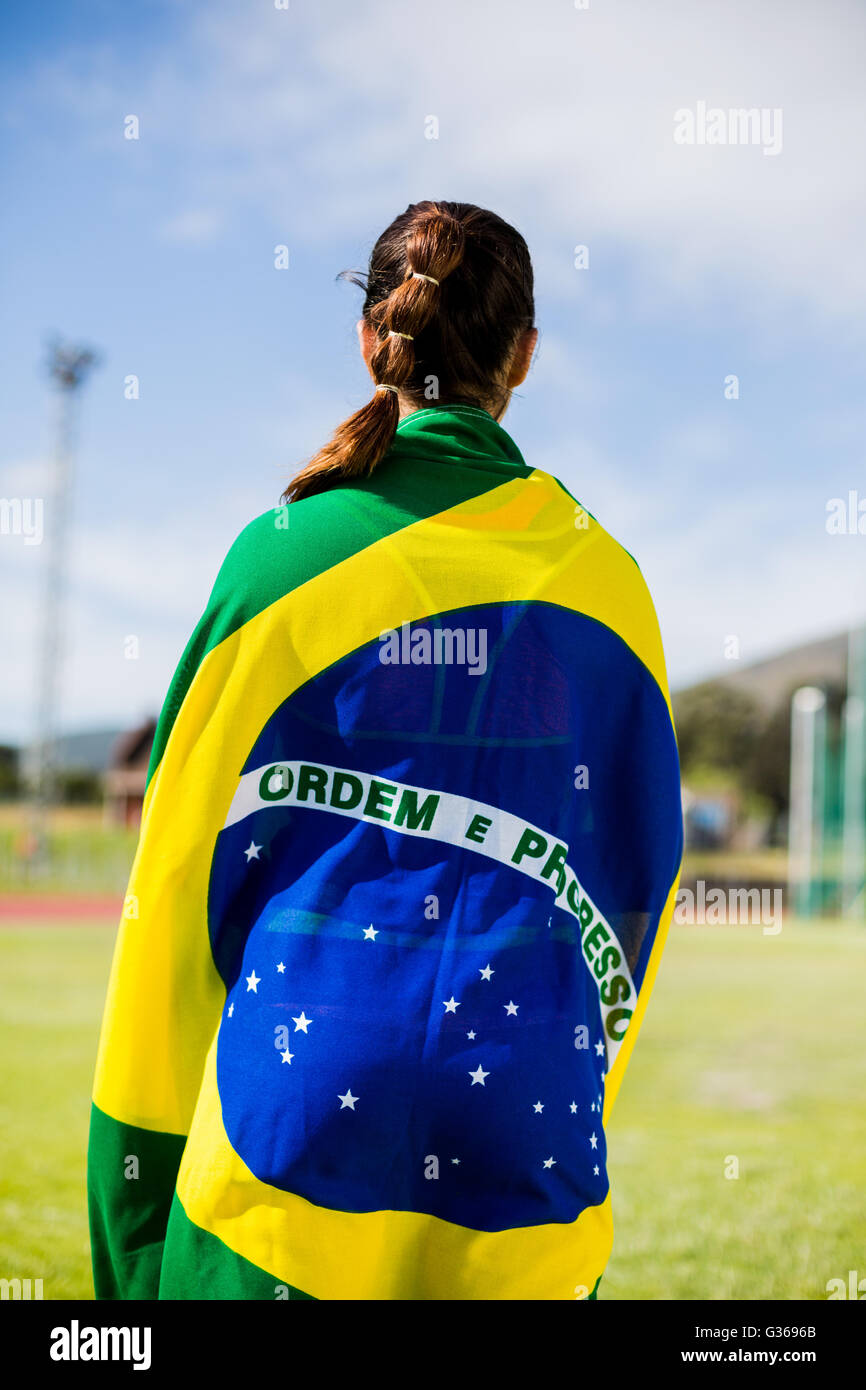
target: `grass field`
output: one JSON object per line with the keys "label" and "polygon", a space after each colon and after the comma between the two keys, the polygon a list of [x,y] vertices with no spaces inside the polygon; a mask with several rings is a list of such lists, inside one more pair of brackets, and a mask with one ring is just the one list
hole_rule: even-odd
{"label": "grass field", "polygon": [[[763,937],[757,927],[674,927],[648,1015],[614,1114],[609,1139],[617,1237],[600,1295],[604,1299],[825,1299],[827,1281],[856,1269],[866,1277],[866,1074],[863,997],[866,932],[834,925],[799,927],[786,924],[780,935]],[[0,1120],[0,1276],[43,1278],[45,1298],[91,1298],[84,1191],[84,1168],[90,1085],[113,936],[112,926],[71,924],[61,926],[13,925],[0,930],[0,1065],[4,1079]],[[724,1177],[729,1155],[739,1159],[739,1178]]]}
{"label": "grass field", "polygon": [[101,807],[85,806],[58,807],[53,810],[49,834],[49,862],[44,866],[31,866],[20,851],[28,835],[29,824],[27,807],[21,802],[0,804],[0,892],[41,894],[47,892],[124,893],[138,838],[138,828],[106,824]]}

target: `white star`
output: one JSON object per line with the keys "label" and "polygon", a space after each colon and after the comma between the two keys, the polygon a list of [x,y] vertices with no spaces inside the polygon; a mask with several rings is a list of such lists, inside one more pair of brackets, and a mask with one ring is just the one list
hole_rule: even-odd
{"label": "white star", "polygon": [[503,1006],[505,1009],[508,1016],[516,1016],[519,1006],[510,1001],[507,1005]]}
{"label": "white star", "polygon": [[569,1108],[571,1113],[573,1114],[577,1113],[578,1105],[574,1102],[572,1102]]}
{"label": "white star", "polygon": [[595,1176],[598,1176],[600,1171],[598,1166],[597,1165],[593,1167],[593,1172]]}
{"label": "white star", "polygon": [[595,1051],[598,1056],[604,1056],[604,1046],[602,1042],[598,1041],[595,1045]]}
{"label": "white star", "polygon": [[597,1149],[597,1136],[594,1131],[590,1137],[590,1141],[592,1149]]}
{"label": "white star", "polygon": [[476,1036],[475,1030],[470,1030],[466,1035],[469,1040],[474,1040]]}
{"label": "white star", "polygon": [[344,1095],[338,1095],[338,1098],[341,1102],[341,1110],[344,1108],[349,1108],[354,1111],[355,1104],[359,1098],[352,1095],[350,1087]]}
{"label": "white star", "polygon": [[456,1009],[460,1006],[460,1001],[455,1001],[453,993],[449,1001],[443,1001],[446,1013],[456,1013]]}
{"label": "white star", "polygon": [[378,933],[378,929],[375,929],[371,923],[368,928],[364,930],[363,936],[365,940],[375,941],[376,936]]}
{"label": "white star", "polygon": [[312,1020],[307,1019],[303,1010],[302,1013],[299,1017],[293,1017],[293,1021],[296,1025],[295,1032],[300,1031],[306,1034]]}
{"label": "white star", "polygon": [[591,1113],[595,1113],[596,1109],[596,1105],[594,1101],[591,1106]]}
{"label": "white star", "polygon": [[477,1069],[468,1073],[472,1078],[472,1086],[479,1084],[483,1086],[485,1085],[485,1078],[490,1074],[488,1071],[484,1071],[480,1065]]}
{"label": "white star", "polygon": [[246,977],[247,988],[247,992],[257,992],[257,985],[260,981],[260,977],[255,976],[255,971],[253,971],[250,977]]}
{"label": "white star", "polygon": [[256,845],[254,841],[251,841],[250,846],[245,851],[247,862],[249,863],[251,859],[259,859],[259,850],[263,847],[260,845]]}
{"label": "white star", "polygon": [[553,1157],[549,1157],[548,1159],[544,1161],[543,1166],[546,1169],[551,1169],[555,1165],[556,1161]]}
{"label": "white star", "polygon": [[278,973],[285,973],[285,966],[283,962],[278,963],[276,968]]}
{"label": "white star", "polygon": [[538,1102],[533,1105],[534,1112],[539,1114],[542,1113],[544,1107],[542,1102]]}
{"label": "white star", "polygon": [[456,1157],[451,1160],[452,1165],[459,1165],[461,1161],[458,1157]]}
{"label": "white star", "polygon": [[480,975],[483,980],[489,981],[495,972],[489,965],[479,970]]}
{"label": "white star", "polygon": [[600,1077],[600,1081],[603,1086],[606,1078],[606,1073],[602,1070]]}
{"label": "white star", "polygon": [[292,1059],[295,1054],[291,1053],[287,1047],[281,1054],[283,1063],[291,1064]]}
{"label": "white star", "polygon": [[228,1012],[228,1016],[230,1019],[233,1015],[234,1007],[234,1003],[232,1002],[229,1007]]}

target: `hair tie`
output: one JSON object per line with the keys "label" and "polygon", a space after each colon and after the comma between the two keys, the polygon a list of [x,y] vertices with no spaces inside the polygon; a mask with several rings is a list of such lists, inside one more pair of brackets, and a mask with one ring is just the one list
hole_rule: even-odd
{"label": "hair tie", "polygon": [[398,394],[400,389],[396,386],[382,383],[376,384],[376,391],[389,391]]}
{"label": "hair tie", "polygon": [[411,341],[413,340],[414,336],[406,333],[391,329],[392,330],[388,330],[388,336],[394,336]]}
{"label": "hair tie", "polygon": [[440,281],[429,275],[413,270],[412,273],[412,277],[421,279],[429,282],[439,287]]}

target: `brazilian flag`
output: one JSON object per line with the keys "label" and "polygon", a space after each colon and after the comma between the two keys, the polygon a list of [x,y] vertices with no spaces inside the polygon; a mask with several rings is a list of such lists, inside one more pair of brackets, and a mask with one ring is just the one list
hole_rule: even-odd
{"label": "brazilian flag", "polygon": [[432,405],[403,419],[388,455],[370,477],[264,513],[235,540],[176,672],[158,723],[138,844],[115,951],[94,1084],[88,1179],[96,1296],[109,1299],[568,1299],[592,1297],[610,1254],[613,1231],[604,1134],[647,1002],[673,908],[682,847],[678,760],[657,617],[637,564],[552,476],[528,466],[508,434],[483,409]]}

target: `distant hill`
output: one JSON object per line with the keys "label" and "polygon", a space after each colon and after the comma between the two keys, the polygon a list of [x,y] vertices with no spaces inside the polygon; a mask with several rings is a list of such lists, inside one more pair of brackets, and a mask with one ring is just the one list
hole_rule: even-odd
{"label": "distant hill", "polygon": [[808,684],[845,686],[847,675],[848,631],[792,648],[744,667],[736,661],[726,662],[726,668],[715,675],[674,691],[674,699],[690,690],[713,683],[750,695],[766,710],[774,709],[789,699],[792,691],[799,686]]}
{"label": "distant hill", "polygon": [[[62,736],[57,741],[57,766],[64,771],[86,771],[99,774],[104,773],[109,764],[111,753],[118,739],[128,731],[125,727],[118,726],[85,731]],[[32,764],[33,750],[31,745],[20,749],[21,769],[26,777]]]}

